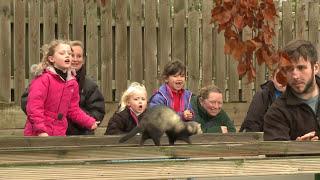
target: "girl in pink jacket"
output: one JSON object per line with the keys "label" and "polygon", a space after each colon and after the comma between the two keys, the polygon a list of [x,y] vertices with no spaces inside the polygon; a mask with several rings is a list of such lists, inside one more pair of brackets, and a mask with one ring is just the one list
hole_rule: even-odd
{"label": "girl in pink jacket", "polygon": [[26,109],[27,113],[27,119],[24,131],[24,136],[65,136],[67,127],[68,126],[67,117],[69,117],[81,126],[92,130],[96,128],[97,126],[95,119],[91,117],[81,110],[79,106],[79,92],[78,84],[70,69],[71,65],[72,52],[71,47],[68,42],[60,40],[55,40],[42,48],[43,54],[42,62],[35,66],[30,70],[37,76],[31,81]]}

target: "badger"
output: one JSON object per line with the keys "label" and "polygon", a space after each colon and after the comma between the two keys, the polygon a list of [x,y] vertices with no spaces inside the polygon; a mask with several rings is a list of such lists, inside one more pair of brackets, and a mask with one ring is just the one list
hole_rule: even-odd
{"label": "badger", "polygon": [[119,143],[123,143],[133,137],[138,133],[141,133],[141,138],[140,143],[141,147],[147,139],[151,138],[156,146],[160,146],[160,140],[164,133],[167,135],[170,145],[174,145],[176,140],[181,140],[191,144],[190,136],[197,134],[202,134],[201,125],[194,121],[190,121],[186,122],[182,121],[179,115],[173,110],[166,106],[160,105],[148,109],[144,114],[141,120],[137,126],[119,140]]}

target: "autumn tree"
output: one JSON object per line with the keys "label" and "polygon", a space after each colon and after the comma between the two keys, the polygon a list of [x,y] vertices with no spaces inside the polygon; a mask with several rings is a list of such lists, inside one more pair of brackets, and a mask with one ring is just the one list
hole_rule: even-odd
{"label": "autumn tree", "polygon": [[[275,35],[275,29],[274,31],[276,17],[277,17],[275,5],[273,0],[215,0],[215,5],[212,11],[212,21],[218,25],[218,32],[224,32],[225,41],[224,50],[225,54],[231,55],[238,63],[237,70],[240,77],[247,75],[249,82],[253,81],[256,75],[255,69],[253,65],[253,58],[255,55],[258,65],[265,63],[271,70],[278,61],[278,56],[277,51],[272,43],[272,40]],[[242,33],[245,27],[248,27],[252,32],[252,39],[243,40]]]}

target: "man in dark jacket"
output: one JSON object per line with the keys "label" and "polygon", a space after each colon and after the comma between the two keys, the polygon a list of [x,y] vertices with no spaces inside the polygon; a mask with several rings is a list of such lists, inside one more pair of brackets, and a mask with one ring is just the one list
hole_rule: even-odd
{"label": "man in dark jacket", "polygon": [[278,82],[276,78],[276,76],[280,69],[278,69],[280,68],[276,69],[272,75],[271,80],[268,81],[261,85],[261,90],[257,92],[254,96],[247,112],[247,114],[243,122],[239,131],[242,132],[263,132],[264,116],[268,109],[275,100],[276,98],[280,97],[280,96],[285,89],[286,87]]}
{"label": "man in dark jacket", "polygon": [[319,105],[319,92],[320,80],[315,76],[319,71],[319,65],[316,48],[311,42],[303,40],[296,40],[291,42],[284,47],[280,63],[284,74],[287,79],[287,88],[283,95],[274,102],[267,112],[264,118],[264,140],[318,140],[319,132],[320,114]]}

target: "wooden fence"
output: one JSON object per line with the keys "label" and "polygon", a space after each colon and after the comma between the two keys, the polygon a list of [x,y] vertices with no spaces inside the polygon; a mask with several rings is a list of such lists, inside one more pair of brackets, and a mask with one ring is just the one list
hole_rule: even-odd
{"label": "wooden fence", "polygon": [[[21,95],[30,80],[29,69],[30,65],[38,63],[41,57],[40,47],[53,39],[67,39],[80,40],[84,42],[86,51],[86,63],[88,75],[98,83],[107,103],[107,113],[112,113],[121,94],[127,87],[128,83],[134,81],[143,82],[146,86],[149,94],[160,85],[159,76],[165,63],[175,58],[184,61],[187,67],[187,88],[196,93],[199,88],[205,85],[214,83],[225,91],[225,102],[237,102],[235,106],[228,107],[232,114],[242,108],[244,103],[246,108],[254,93],[267,78],[267,69],[263,66],[257,68],[257,77],[255,82],[247,84],[246,79],[241,79],[237,74],[235,61],[224,55],[224,37],[222,33],[218,34],[216,28],[210,23],[213,0],[94,0],[0,0],[0,102],[4,104],[14,104],[19,105]],[[306,0],[295,3],[289,1],[277,2],[279,17],[277,21],[276,31],[275,46],[281,47],[293,38],[301,38],[310,40],[317,44],[319,43],[319,2]],[[250,32],[245,32],[244,37],[250,37]],[[242,120],[243,116],[238,114],[234,116]]]}

